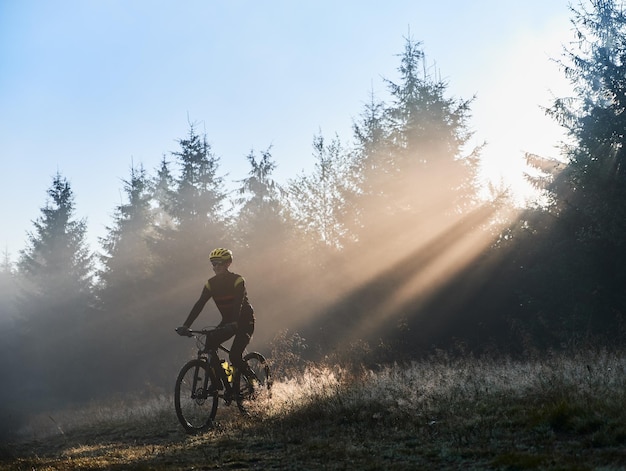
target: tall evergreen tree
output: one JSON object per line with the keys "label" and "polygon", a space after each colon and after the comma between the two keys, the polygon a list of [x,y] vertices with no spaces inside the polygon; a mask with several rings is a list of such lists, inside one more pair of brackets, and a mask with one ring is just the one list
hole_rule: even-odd
{"label": "tall evergreen tree", "polygon": [[[28,283],[28,290],[25,294],[24,305],[40,307],[35,311],[30,310],[29,315],[36,317],[38,321],[56,323],[66,317],[74,321],[75,316],[85,312],[93,303],[93,287],[94,261],[86,241],[86,219],[74,220],[74,196],[69,182],[58,172],[53,179],[52,185],[47,192],[50,199],[42,210],[42,216],[34,222],[35,231],[28,234],[28,245],[20,254],[18,265],[20,277]],[[47,313],[38,311],[45,305]],[[73,307],[67,311],[68,304]]]}
{"label": "tall evergreen tree", "polygon": [[[143,166],[136,167],[132,166],[130,172],[130,179],[123,181],[127,202],[123,202],[115,208],[113,226],[107,227],[108,235],[100,240],[105,252],[101,259],[105,267],[100,276],[105,284],[105,288],[116,291],[122,289],[134,292],[140,282],[148,277],[151,272],[152,255],[149,249],[147,241],[153,229],[152,196],[149,190],[149,181]],[[118,298],[120,293],[118,291],[114,297]]]}
{"label": "tall evergreen tree", "polygon": [[381,191],[380,182],[390,178],[394,168],[391,137],[392,129],[385,103],[376,99],[372,90],[369,101],[365,106],[359,121],[353,122],[353,132],[356,144],[355,153],[355,167],[361,180],[359,183],[360,191],[365,198],[376,198],[385,197],[385,193]]}
{"label": "tall evergreen tree", "polygon": [[286,313],[293,314],[290,297],[285,295],[284,289],[296,275],[294,262],[297,258],[298,254],[291,242],[292,230],[283,205],[283,188],[272,178],[276,166],[269,147],[258,156],[252,150],[247,156],[250,169],[246,178],[239,181],[238,197],[235,203],[239,209],[237,215],[234,219],[236,240],[232,248],[235,253],[234,267],[245,276],[251,298],[260,320],[255,335],[259,338],[272,338],[275,333],[271,330],[285,320],[280,320]]}
{"label": "tall evergreen tree", "polygon": [[[457,269],[451,261],[459,247],[473,242],[472,235],[489,216],[489,211],[471,212],[478,200],[477,175],[478,165],[477,152],[465,154],[470,135],[467,124],[471,101],[446,98],[447,84],[430,75],[424,66],[425,58],[419,44],[408,37],[400,60],[400,81],[386,80],[390,96],[390,104],[378,102],[373,96],[354,128],[356,143],[353,166],[358,184],[348,202],[345,213],[355,219],[346,223],[354,224],[357,243],[346,248],[338,270],[334,270],[333,288],[339,286],[338,279],[362,280],[358,287],[347,293],[336,293],[337,305],[328,311],[335,330],[343,335],[383,335],[384,330],[407,325],[406,321],[396,322],[400,317],[420,320],[417,310],[426,291],[433,290],[437,281],[419,282],[425,270],[438,271]],[[344,342],[332,332],[326,332],[325,338]],[[407,288],[412,283],[417,287],[411,291]],[[374,267],[369,260],[377,260]],[[330,322],[326,317],[321,323]]]}
{"label": "tall evergreen tree", "polygon": [[272,174],[276,167],[269,148],[262,152],[258,160],[253,150],[248,154],[247,159],[250,166],[248,177],[240,181],[239,196],[236,202],[239,206],[237,225],[239,235],[242,246],[257,246],[268,247],[284,237],[286,233],[285,229],[284,218],[281,201],[281,189],[277,182],[272,178]]}
{"label": "tall evergreen tree", "polygon": [[552,274],[555,280],[564,272],[577,275],[565,277],[570,282],[558,288],[564,302],[561,307],[563,324],[574,332],[611,329],[623,323],[623,314],[626,310],[626,296],[623,288],[626,284],[626,242],[623,235],[626,231],[626,117],[623,111],[626,106],[626,20],[621,3],[614,0],[591,0],[589,9],[582,5],[572,10],[577,42],[565,52],[560,64],[573,86],[576,96],[557,99],[548,112],[567,130],[570,140],[564,150],[569,163],[553,184],[557,203],[551,209],[551,215],[557,216],[553,223],[553,232],[562,234],[563,238],[558,245],[563,256],[557,274]]}
{"label": "tall evergreen tree", "polygon": [[[224,206],[226,195],[223,178],[218,175],[219,159],[212,151],[205,135],[201,137],[191,125],[187,137],[178,141],[179,149],[172,153],[173,162],[179,169],[170,173],[168,164],[164,158],[157,179],[155,232],[150,244],[155,263],[153,268],[152,285],[145,298],[151,309],[150,321],[159,327],[142,336],[137,348],[145,358],[163,365],[170,365],[183,359],[176,357],[176,352],[163,347],[170,344],[173,333],[171,326],[177,325],[185,318],[211,272],[208,256],[212,248],[228,244]],[[142,379],[156,381],[156,373],[143,370],[134,376],[136,381]],[[166,382],[166,376],[158,379]]]}
{"label": "tall evergreen tree", "polygon": [[436,217],[442,225],[444,216],[454,218],[476,206],[478,199],[477,173],[479,148],[466,153],[466,146],[472,134],[467,130],[471,100],[459,100],[446,97],[447,84],[431,75],[425,66],[425,57],[419,42],[407,37],[404,50],[400,56],[399,81],[386,80],[390,96],[390,104],[379,102],[372,97],[359,121],[353,126],[356,145],[355,162],[360,174],[360,190],[355,203],[355,213],[362,221],[361,240],[380,240],[383,226],[386,234],[398,232],[397,226],[405,225],[410,218],[412,226],[431,225]]}
{"label": "tall evergreen tree", "polygon": [[178,140],[181,149],[172,153],[180,169],[179,175],[173,178],[173,188],[168,193],[167,186],[169,177],[167,165],[163,164],[159,178],[161,184],[160,193],[166,200],[161,200],[171,218],[171,224],[160,228],[155,250],[163,264],[161,268],[165,284],[171,287],[187,277],[194,277],[200,280],[206,273],[208,252],[214,247],[224,244],[226,233],[226,225],[223,206],[226,196],[223,178],[218,175],[219,165],[219,158],[213,153],[205,135],[201,137],[191,125],[187,138]]}
{"label": "tall evergreen tree", "polygon": [[[127,387],[129,383],[147,380],[143,368],[136,372],[129,364],[137,364],[145,352],[152,353],[141,340],[157,345],[152,333],[144,333],[144,327],[153,323],[154,313],[161,301],[154,296],[155,258],[151,241],[155,231],[151,183],[142,165],[131,166],[129,179],[122,181],[125,200],[115,207],[112,225],[107,227],[107,235],[99,240],[104,251],[101,257],[103,269],[100,275],[100,297],[103,313],[99,316],[98,337],[94,349],[99,359],[106,359],[99,367],[100,377],[111,387]],[[127,373],[121,376],[120,371]]]}
{"label": "tall evergreen tree", "polygon": [[143,166],[136,167],[132,166],[130,173],[130,178],[123,181],[123,188],[127,201],[122,203],[115,208],[113,225],[107,228],[108,235],[100,239],[104,252],[101,258],[104,267],[100,276],[104,284],[102,296],[106,309],[116,311],[132,309],[136,307],[134,300],[145,298],[146,282],[152,274],[153,263],[151,250],[148,244],[148,238],[153,232],[152,196],[149,190],[149,180]]}
{"label": "tall evergreen tree", "polygon": [[400,82],[386,81],[393,101],[387,111],[391,125],[390,137],[393,148],[393,186],[401,182],[400,191],[407,192],[409,188],[418,186],[418,195],[408,204],[415,210],[420,211],[430,206],[432,199],[448,200],[447,210],[453,210],[467,206],[476,196],[477,157],[473,153],[468,156],[463,155],[464,148],[471,136],[467,123],[472,100],[459,100],[446,97],[447,83],[430,75],[425,66],[425,56],[420,43],[407,37],[399,68]]}
{"label": "tall evergreen tree", "polygon": [[[83,381],[88,380],[87,373],[94,370],[85,364],[90,360],[89,341],[93,333],[92,326],[95,301],[93,290],[94,258],[87,245],[86,238],[86,220],[74,220],[74,196],[69,182],[57,172],[47,193],[49,198],[40,217],[34,223],[35,231],[28,234],[28,245],[20,254],[18,265],[18,276],[24,287],[18,306],[21,324],[22,343],[24,347],[22,358],[27,378],[37,378],[32,382],[26,380],[20,385],[26,388],[35,388],[31,391],[22,391],[27,398],[36,393],[48,399],[79,398],[86,394]],[[84,375],[77,377],[76,371],[84,371]]]}

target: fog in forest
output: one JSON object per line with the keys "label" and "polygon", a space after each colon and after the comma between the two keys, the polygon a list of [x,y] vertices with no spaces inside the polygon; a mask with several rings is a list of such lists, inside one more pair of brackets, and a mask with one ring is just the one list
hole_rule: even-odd
{"label": "fog in forest", "polygon": [[[388,81],[390,100],[368,103],[354,124],[352,139],[315,135],[312,140],[315,168],[280,185],[274,180],[275,163],[270,149],[245,155],[249,174],[229,188],[208,136],[193,123],[155,170],[133,162],[120,190],[121,197],[98,247],[89,247],[86,221],[77,214],[72,184],[57,170],[16,263],[4,257],[0,276],[0,436],[19,430],[29,415],[138,396],[171,395],[179,368],[197,353],[193,340],[176,334],[213,272],[207,256],[216,247],[226,247],[235,253],[231,271],[243,275],[256,318],[256,329],[249,350],[258,350],[277,365],[287,354],[309,361],[358,365],[364,368],[419,361],[441,351],[458,356],[530,357],[559,349],[623,348],[626,276],[624,254],[624,172],[623,131],[623,105],[607,108],[607,96],[623,97],[620,67],[597,57],[584,61],[574,55],[572,79],[604,78],[580,89],[590,113],[607,120],[598,126],[566,106],[573,101],[558,102],[550,111],[578,140],[560,161],[526,153],[527,179],[537,191],[537,201],[520,208],[506,188],[486,188],[478,176],[482,146],[471,148],[472,131],[467,127],[473,101],[447,96],[447,84],[429,73],[420,44],[409,37],[399,58],[399,81]],[[192,328],[216,326],[221,316],[210,300]],[[619,71],[607,78],[603,74],[615,68]],[[582,64],[592,69],[573,73]]]}

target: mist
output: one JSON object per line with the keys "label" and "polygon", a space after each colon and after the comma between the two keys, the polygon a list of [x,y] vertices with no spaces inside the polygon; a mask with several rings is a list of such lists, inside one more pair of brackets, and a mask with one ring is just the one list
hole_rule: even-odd
{"label": "mist", "polygon": [[[121,190],[122,196],[96,252],[87,245],[86,221],[76,217],[72,184],[59,172],[53,177],[46,201],[15,267],[5,260],[0,279],[0,376],[8,387],[0,389],[0,434],[15,431],[32,414],[118,398],[170,394],[180,365],[196,355],[195,343],[173,331],[183,323],[212,271],[207,255],[216,247],[227,247],[235,253],[231,270],[243,276],[256,318],[255,333],[250,346],[278,364],[290,338],[298,338],[296,354],[310,361],[352,363],[366,368],[415,361],[442,349],[454,355],[524,356],[569,345],[623,344],[623,272],[589,233],[568,199],[577,197],[566,170],[545,177],[549,205],[519,208],[505,192],[490,194],[486,200],[478,178],[481,147],[467,149],[472,135],[467,126],[472,101],[446,97],[446,84],[428,74],[418,42],[407,39],[398,83],[389,82],[390,103],[370,103],[355,122],[353,142],[327,141],[320,134],[313,139],[315,166],[310,173],[297,176],[281,187],[272,177],[276,166],[270,150],[246,155],[250,173],[229,189],[207,134],[199,134],[194,123],[157,170],[133,164]],[[192,327],[216,326],[222,319],[211,301]],[[619,255],[620,242],[602,234]]]}

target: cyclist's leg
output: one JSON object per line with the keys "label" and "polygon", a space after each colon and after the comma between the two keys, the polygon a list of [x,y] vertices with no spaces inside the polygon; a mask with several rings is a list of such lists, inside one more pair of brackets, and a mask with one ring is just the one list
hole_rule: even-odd
{"label": "cyclist's leg", "polygon": [[239,382],[240,373],[245,370],[246,365],[242,358],[244,350],[250,342],[254,331],[254,323],[252,322],[239,328],[235,335],[231,348],[229,356],[231,363],[235,369],[235,394],[238,396],[239,392],[240,380]]}
{"label": "cyclist's leg", "polygon": [[[209,356],[209,360],[210,366],[209,371],[209,375],[211,382],[211,390],[215,391],[223,389],[223,386],[216,373],[221,367],[218,356],[215,354]],[[228,339],[230,335],[226,336],[225,332],[218,330],[208,333],[206,339],[205,352],[209,353],[210,351],[216,352],[219,345]]]}

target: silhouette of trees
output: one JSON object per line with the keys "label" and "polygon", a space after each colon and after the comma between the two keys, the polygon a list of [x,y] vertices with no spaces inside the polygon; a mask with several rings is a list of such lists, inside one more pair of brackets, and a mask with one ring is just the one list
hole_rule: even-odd
{"label": "silhouette of trees", "polygon": [[[86,222],[74,217],[74,196],[69,182],[57,172],[47,193],[48,198],[14,269],[6,255],[0,267],[0,317],[17,319],[15,337],[2,339],[2,353],[18,348],[27,374],[38,381],[21,381],[16,396],[90,395],[70,373],[97,370],[100,377],[86,375],[102,389],[138,388],[149,382],[167,384],[181,359],[174,345],[173,327],[184,319],[210,272],[207,256],[212,247],[229,246],[246,263],[243,272],[255,292],[252,300],[268,327],[271,322],[291,329],[296,311],[319,312],[305,333],[308,343],[331,347],[344,340],[347,333],[361,336],[360,324],[375,325],[370,339],[413,356],[434,345],[448,347],[461,340],[477,351],[492,343],[512,351],[531,345],[551,347],[601,334],[618,336],[626,307],[626,253],[626,165],[624,161],[626,128],[626,20],[614,0],[593,0],[591,10],[573,10],[579,47],[566,52],[561,63],[578,96],[557,99],[547,112],[569,131],[570,142],[564,148],[565,163],[528,155],[527,159],[542,172],[531,179],[543,191],[543,205],[531,208],[501,233],[472,263],[423,301],[405,284],[456,241],[452,236],[482,229],[493,208],[479,201],[476,178],[480,148],[466,150],[471,135],[467,125],[472,101],[447,97],[448,85],[426,66],[420,43],[408,38],[400,57],[398,80],[387,80],[388,103],[371,97],[353,126],[353,144],[316,135],[313,140],[314,170],[291,179],[284,189],[273,178],[276,164],[269,149],[245,156],[251,170],[244,179],[236,181],[232,208],[226,208],[229,196],[219,162],[207,140],[193,125],[152,176],[141,166],[132,166],[106,236],[100,240],[103,252],[98,267],[85,241]],[[380,265],[370,278],[340,296],[338,287],[357,279],[370,260]],[[387,302],[397,286],[406,286],[393,307]],[[164,367],[157,372],[144,369],[147,360]],[[0,362],[3,377],[14,373],[7,362]],[[119,386],[112,381],[122,368],[127,374]],[[383,347],[371,350],[383,362]],[[320,298],[334,299],[321,308]]]}
{"label": "silhouette of trees", "polygon": [[86,241],[86,220],[74,220],[74,197],[70,183],[58,172],[53,179],[52,185],[47,192],[49,199],[45,207],[40,210],[42,214],[34,223],[35,231],[28,234],[28,246],[20,252],[18,267],[21,279],[25,284],[26,290],[20,300],[20,309],[26,320],[44,329],[55,327],[69,327],[86,314],[86,310],[94,306],[93,289],[94,261]]}
{"label": "silhouette of trees", "polygon": [[549,112],[568,132],[569,144],[564,147],[564,155],[569,161],[552,186],[557,202],[549,211],[555,218],[554,229],[545,235],[560,234],[560,252],[565,255],[548,266],[553,273],[562,274],[560,292],[569,296],[560,296],[560,307],[554,306],[561,315],[572,334],[584,332],[590,334],[621,323],[626,309],[626,238],[626,118],[623,112],[626,102],[626,18],[621,5],[612,0],[593,0],[589,9],[582,5],[577,9],[572,9],[577,43],[565,52],[560,63],[566,76],[572,84],[577,96],[556,99]]}
{"label": "silhouette of trees", "polygon": [[[123,180],[123,188],[127,201],[122,203],[115,208],[112,226],[107,227],[108,234],[100,240],[105,253],[101,257],[103,265],[100,275],[103,289],[115,292],[115,300],[122,305],[135,305],[129,301],[135,298],[148,287],[142,283],[152,275],[153,265],[153,258],[148,241],[154,230],[152,199],[147,175],[143,166],[131,167],[129,180]],[[128,293],[122,296],[122,292]]]}
{"label": "silhouette of trees", "polygon": [[[253,150],[246,157],[250,167],[248,177],[240,181],[238,191],[239,197],[235,200],[238,207],[237,215],[234,219],[233,229],[236,234],[237,246],[243,248],[256,246],[251,253],[261,253],[265,251],[271,251],[285,242],[289,231],[286,222],[281,199],[282,190],[272,176],[276,166],[269,149],[262,152],[258,160]],[[277,261],[276,254],[272,254],[273,259]]]}
{"label": "silhouette of trees", "polygon": [[[206,271],[207,245],[222,244],[226,236],[224,205],[226,194],[223,177],[219,176],[219,159],[213,152],[205,135],[199,135],[191,124],[187,138],[178,140],[180,149],[172,153],[179,172],[172,174],[164,160],[160,169],[157,189],[159,208],[165,211],[171,220],[169,224],[159,226],[154,249],[160,258],[159,272],[162,276],[161,285],[162,289],[171,289],[193,276],[200,280]],[[173,187],[168,188],[169,178],[173,178]]]}
{"label": "silhouette of trees", "polygon": [[[626,18],[617,3],[611,0],[593,0],[588,8],[572,9],[576,40],[564,53],[559,63],[575,92],[574,96],[558,97],[547,111],[568,132],[568,140],[563,145],[562,161],[527,154],[527,160],[538,172],[539,177],[531,177],[531,182],[543,191],[543,205],[529,209],[504,231],[499,240],[476,266],[450,287],[448,293],[467,285],[471,279],[489,280],[478,297],[476,291],[466,303],[476,309],[469,315],[478,323],[491,322],[493,338],[500,332],[500,344],[509,350],[604,344],[611,342],[623,345],[626,271],[625,266],[626,193],[624,163],[626,120],[623,113],[626,93]],[[460,323],[456,335],[468,330],[468,323]]]}
{"label": "silhouette of trees", "polygon": [[455,212],[477,201],[477,156],[473,153],[464,157],[463,150],[472,134],[467,130],[471,100],[460,100],[446,97],[448,84],[433,75],[426,66],[424,53],[419,42],[406,38],[404,51],[400,56],[399,81],[386,80],[391,98],[389,106],[377,103],[373,97],[363,113],[361,122],[354,125],[355,137],[357,138],[359,167],[364,171],[364,195],[374,195],[379,199],[384,199],[384,204],[371,205],[389,214],[427,214],[432,205],[431,200],[445,201],[447,212]]}
{"label": "silhouette of trees", "polygon": [[[129,179],[123,181],[124,200],[115,208],[112,225],[107,227],[107,235],[99,240],[104,251],[101,256],[102,268],[99,272],[99,295],[102,314],[98,317],[97,342],[93,349],[101,354],[96,357],[106,360],[99,365],[100,378],[115,379],[117,369],[138,354],[132,350],[138,345],[137,339],[141,337],[141,331],[153,306],[147,294],[153,289],[155,275],[154,271],[157,260],[150,242],[155,233],[154,210],[152,203],[152,193],[149,178],[142,165],[131,167]],[[116,350],[110,351],[110,345],[117,345]]]}
{"label": "silhouette of trees", "polygon": [[69,181],[57,172],[47,193],[49,198],[39,217],[34,223],[34,231],[28,234],[28,246],[20,252],[18,264],[19,281],[22,287],[18,304],[20,331],[21,363],[28,375],[18,383],[20,387],[37,389],[29,392],[40,396],[52,393],[54,397],[61,391],[68,397],[80,396],[81,381],[86,378],[68,377],[67,371],[91,371],[87,365],[89,344],[88,335],[95,316],[94,309],[96,303],[93,284],[94,258],[86,243],[86,221],[74,219],[74,196]]}

